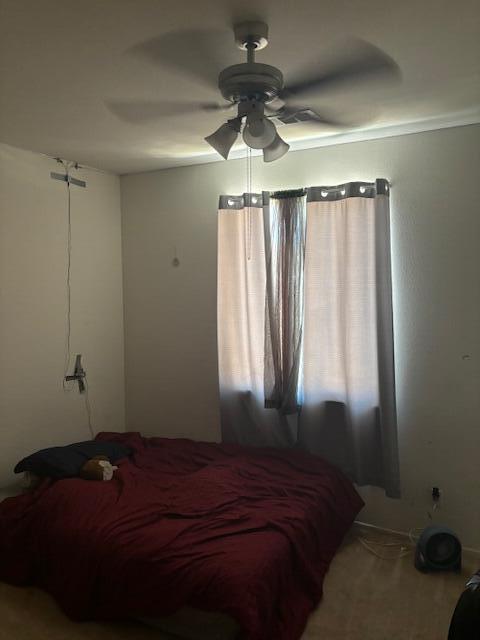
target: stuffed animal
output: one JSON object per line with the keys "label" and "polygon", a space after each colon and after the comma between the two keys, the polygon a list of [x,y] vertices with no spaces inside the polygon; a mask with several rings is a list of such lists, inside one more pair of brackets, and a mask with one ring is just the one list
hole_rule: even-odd
{"label": "stuffed animal", "polygon": [[112,466],[108,458],[104,456],[96,456],[85,463],[82,467],[79,474],[80,477],[87,480],[104,481],[108,481],[112,479],[114,471],[119,468],[116,466]]}

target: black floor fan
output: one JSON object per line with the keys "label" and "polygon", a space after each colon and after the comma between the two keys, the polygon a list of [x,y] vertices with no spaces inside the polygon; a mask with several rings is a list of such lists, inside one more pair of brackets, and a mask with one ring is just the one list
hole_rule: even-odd
{"label": "black floor fan", "polygon": [[460,541],[454,532],[447,527],[439,525],[432,525],[423,530],[418,540],[415,555],[415,565],[417,569],[423,572],[448,571],[461,571],[461,565],[462,549]]}

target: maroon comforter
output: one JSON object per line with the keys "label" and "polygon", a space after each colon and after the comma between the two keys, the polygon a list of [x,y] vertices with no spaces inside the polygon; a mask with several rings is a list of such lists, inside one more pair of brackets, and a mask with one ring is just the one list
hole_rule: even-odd
{"label": "maroon comforter", "polygon": [[336,550],[363,503],[350,482],[337,470],[317,457],[293,451],[249,449],[238,446],[156,438],[146,439],[137,434],[99,434],[98,438],[124,442],[135,450],[131,458],[122,460],[112,482],[90,482],[75,478],[52,482],[46,480],[34,494],[7,499],[0,506],[0,579],[13,583],[37,585],[51,592],[68,615],[75,619],[110,619],[124,617],[156,617],[173,612],[184,605],[231,614],[241,626],[243,638],[251,640],[296,640],[301,636],[308,616],[321,598],[323,577]]}

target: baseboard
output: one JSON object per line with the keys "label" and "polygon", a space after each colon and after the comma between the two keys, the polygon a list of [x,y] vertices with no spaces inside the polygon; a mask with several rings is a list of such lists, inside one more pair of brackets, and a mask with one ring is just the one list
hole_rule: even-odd
{"label": "baseboard", "polygon": [[[406,538],[410,540],[410,532],[399,531],[370,524],[359,521],[355,521],[353,526],[359,527],[370,530]],[[470,553],[475,554],[480,556],[480,550],[475,548],[465,547],[462,544],[462,550]]]}

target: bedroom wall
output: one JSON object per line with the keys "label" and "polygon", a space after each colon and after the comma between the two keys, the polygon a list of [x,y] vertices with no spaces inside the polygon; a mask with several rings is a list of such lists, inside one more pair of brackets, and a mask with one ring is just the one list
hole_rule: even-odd
{"label": "bedroom wall", "polygon": [[[0,489],[18,480],[11,471],[17,460],[36,449],[90,438],[84,399],[76,390],[66,394],[62,388],[66,335],[67,184],[50,179],[50,171],[61,172],[61,165],[46,157],[0,144]],[[123,293],[122,288],[120,198],[119,177],[81,168],[72,174],[88,182],[86,189],[71,186],[72,253],[71,276],[71,353],[82,353],[87,372],[93,424],[96,430],[124,430],[124,412]]]}
{"label": "bedroom wall", "polygon": [[[427,525],[431,486],[442,487],[443,504],[433,517],[457,530],[466,545],[480,549],[479,473],[480,429],[480,320],[479,253],[480,223],[479,208],[480,126],[475,125],[291,153],[271,166],[255,160],[253,189],[276,189],[387,177],[391,182],[393,265],[397,393],[403,498],[399,501],[386,499],[380,489],[361,489],[367,505],[360,517],[362,521],[402,531]],[[220,439],[216,347],[216,212],[218,193],[238,194],[245,190],[245,161],[237,160],[121,177],[123,224],[126,342],[127,427],[152,434],[211,440]],[[181,266],[171,265],[176,246]]]}

